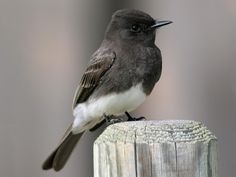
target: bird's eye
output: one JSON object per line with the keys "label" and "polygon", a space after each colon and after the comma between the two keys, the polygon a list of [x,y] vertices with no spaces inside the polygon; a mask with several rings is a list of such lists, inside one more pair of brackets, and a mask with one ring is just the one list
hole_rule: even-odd
{"label": "bird's eye", "polygon": [[141,27],[139,25],[135,24],[133,26],[132,24],[131,30],[132,32],[139,33],[141,31]]}

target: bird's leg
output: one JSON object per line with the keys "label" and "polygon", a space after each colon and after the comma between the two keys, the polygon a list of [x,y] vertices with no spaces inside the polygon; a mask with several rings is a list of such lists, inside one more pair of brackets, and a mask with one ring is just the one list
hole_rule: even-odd
{"label": "bird's leg", "polygon": [[106,117],[106,121],[107,125],[113,124],[116,123],[123,122],[124,120],[122,118],[111,115],[112,116],[104,116]]}
{"label": "bird's leg", "polygon": [[128,121],[135,121],[144,120],[147,118],[143,117],[139,117],[137,118],[133,117],[126,111],[125,113],[128,118],[127,122]]}
{"label": "bird's leg", "polygon": [[[90,129],[90,131],[94,131],[101,127],[104,124],[108,125],[107,126],[111,124],[117,123],[125,121],[126,120],[124,120],[120,118],[114,118],[114,116],[110,115],[112,116],[108,116],[104,114],[103,117],[104,115],[104,119],[93,127],[93,128]],[[128,121],[134,121],[145,120],[145,117],[139,117],[137,118],[133,117],[126,111],[125,113],[128,118],[127,122]]]}

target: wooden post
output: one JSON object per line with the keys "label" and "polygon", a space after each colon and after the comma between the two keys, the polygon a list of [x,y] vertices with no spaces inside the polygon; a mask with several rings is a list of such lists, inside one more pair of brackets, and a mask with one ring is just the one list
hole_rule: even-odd
{"label": "wooden post", "polygon": [[94,144],[94,177],[217,177],[217,145],[216,138],[202,123],[188,120],[174,120],[172,121],[148,121],[126,122],[114,124],[108,127],[97,139]]}

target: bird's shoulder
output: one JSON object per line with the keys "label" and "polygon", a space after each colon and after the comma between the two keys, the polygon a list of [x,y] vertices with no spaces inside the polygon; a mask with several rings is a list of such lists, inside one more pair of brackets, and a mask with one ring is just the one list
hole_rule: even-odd
{"label": "bird's shoulder", "polygon": [[[86,69],[88,69],[97,65],[97,64],[101,64],[98,66],[102,65],[100,66],[102,67],[108,67],[106,66],[112,64],[115,58],[116,58],[116,53],[110,48],[106,48],[102,47],[98,49],[91,57],[88,68]],[[99,68],[101,69],[103,68]]]}

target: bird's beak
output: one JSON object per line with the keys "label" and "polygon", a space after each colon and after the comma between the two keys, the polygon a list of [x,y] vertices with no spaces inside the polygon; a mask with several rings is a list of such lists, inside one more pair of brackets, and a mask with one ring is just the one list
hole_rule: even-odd
{"label": "bird's beak", "polygon": [[161,21],[155,20],[155,24],[150,27],[155,29],[158,28],[160,28],[161,27],[172,23],[172,21]]}

